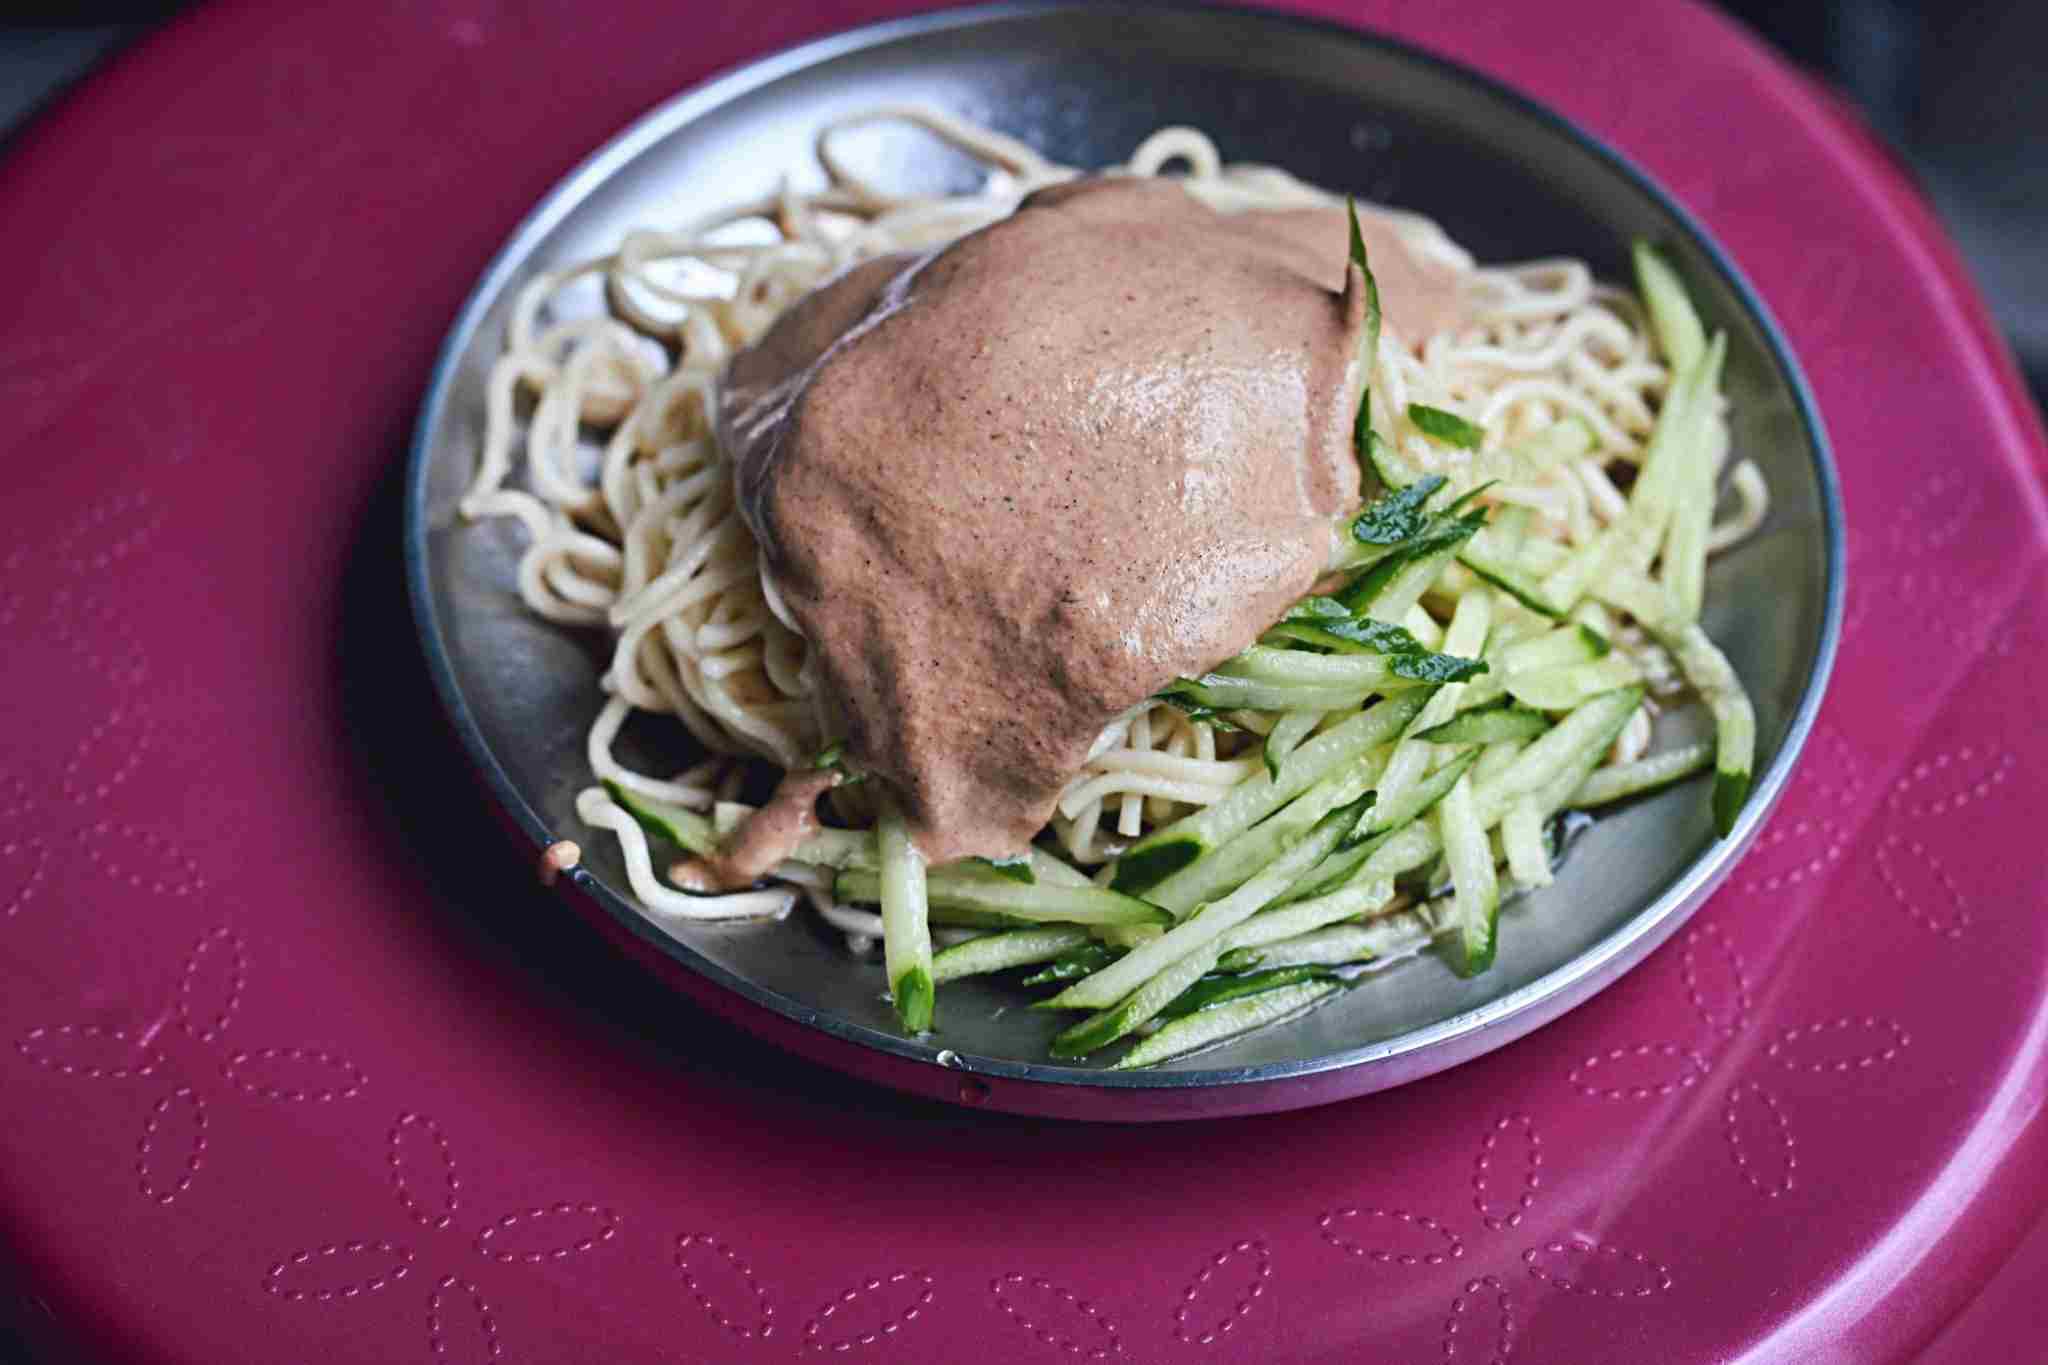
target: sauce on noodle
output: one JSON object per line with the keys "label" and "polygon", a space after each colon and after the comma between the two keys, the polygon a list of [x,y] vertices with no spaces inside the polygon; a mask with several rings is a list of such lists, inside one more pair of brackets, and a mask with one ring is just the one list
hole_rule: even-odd
{"label": "sauce on noodle", "polygon": [[[1030,842],[1106,725],[1180,674],[1198,674],[1250,643],[1318,580],[1334,519],[1356,506],[1361,488],[1350,432],[1362,385],[1363,278],[1348,264],[1341,208],[1216,213],[1166,181],[1109,178],[1074,181],[1034,193],[1014,215],[926,257],[890,256],[859,265],[804,299],[731,363],[718,401],[721,444],[734,458],[741,513],[761,544],[767,578],[812,649],[820,690],[855,765],[891,784],[927,859],[1010,855]],[[1441,331],[1458,317],[1459,273],[1408,250],[1386,219],[1361,214],[1371,261],[1391,326],[1409,338]]]}

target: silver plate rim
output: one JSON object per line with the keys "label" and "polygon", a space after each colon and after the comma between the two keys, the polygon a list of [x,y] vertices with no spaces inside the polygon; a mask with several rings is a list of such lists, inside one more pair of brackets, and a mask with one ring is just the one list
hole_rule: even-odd
{"label": "silver plate rim", "polygon": [[[488,744],[459,685],[433,602],[427,500],[431,424],[492,301],[544,237],[621,167],[704,113],[771,82],[832,59],[905,38],[1068,10],[1221,15],[1314,31],[1331,40],[1367,46],[1434,69],[1571,139],[1667,212],[1757,325],[1772,361],[1780,368],[1812,456],[1820,495],[1826,586],[1816,657],[1778,750],[1729,835],[1706,849],[1664,892],[1591,950],[1514,991],[1425,1027],[1357,1048],[1247,1067],[1120,1072],[956,1054],[925,1041],[893,1035],[808,1007],[751,983],[660,930],[619,893],[579,867],[565,879],[638,937],[702,978],[788,1021],[846,1044],[991,1079],[1106,1091],[1174,1091],[1268,1084],[1407,1058],[1417,1063],[1391,1084],[1409,1081],[1512,1042],[1598,992],[1662,943],[1708,898],[1755,838],[1782,794],[1817,718],[1835,663],[1844,613],[1845,542],[1839,476],[1814,395],[1773,313],[1723,247],[1676,197],[1633,160],[1569,119],[1474,68],[1392,37],[1310,16],[1226,4],[1122,3],[1109,7],[1070,0],[1009,0],[999,3],[884,20],[804,42],[707,79],[653,107],[589,155],[542,197],[495,254],[467,297],[438,353],[407,450],[402,531],[407,593],[432,685],[464,751],[537,855],[559,837],[518,790]],[[1430,1051],[1456,1053],[1437,1067],[1422,1062]]]}

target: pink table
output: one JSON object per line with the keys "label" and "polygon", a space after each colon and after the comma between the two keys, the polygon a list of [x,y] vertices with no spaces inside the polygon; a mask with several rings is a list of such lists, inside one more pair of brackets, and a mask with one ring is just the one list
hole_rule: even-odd
{"label": "pink table", "polygon": [[38,121],[0,168],[0,286],[12,323],[0,337],[0,625],[6,644],[0,723],[0,1228],[29,1329],[60,1359],[794,1361],[816,1358],[1198,1361],[2015,1359],[2039,1349],[2048,1137],[2044,1132],[2043,730],[2032,668],[2048,642],[2041,430],[1953,252],[1892,165],[1793,74],[1708,10],[1675,4],[1366,0],[1311,8],[1408,37],[1501,77],[1620,144],[1706,219],[1781,317],[1819,393],[1848,489],[1851,604],[1835,689],[1803,768],[1758,849],[1686,932],[1596,1002],[1486,1060],[1396,1092],[1294,1115],[1142,1129],[1084,1127],[930,1108],[834,1078],[741,1037],[617,961],[518,867],[440,729],[411,643],[398,570],[395,470],[440,335],[493,248],[555,177],[643,107],[740,59],[901,6],[875,0],[788,6],[446,2],[311,8],[221,5],[173,23]]}

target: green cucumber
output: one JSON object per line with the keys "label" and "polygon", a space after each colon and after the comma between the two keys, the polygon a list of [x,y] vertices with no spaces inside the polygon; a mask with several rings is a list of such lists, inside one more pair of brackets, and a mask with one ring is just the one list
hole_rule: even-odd
{"label": "green cucumber", "polygon": [[1093,939],[1059,954],[1043,969],[1024,978],[1021,984],[1028,986],[1059,984],[1080,979],[1107,965],[1121,955],[1121,951]]}
{"label": "green cucumber", "polygon": [[1549,886],[1553,880],[1550,858],[1544,842],[1543,820],[1534,797],[1524,796],[1511,803],[1502,818],[1500,829],[1501,843],[1511,878],[1523,887]]}
{"label": "green cucumber", "polygon": [[634,818],[648,833],[678,846],[700,857],[715,856],[718,843],[711,821],[701,814],[684,807],[634,793],[615,782],[607,780],[602,784],[616,804]]}
{"label": "green cucumber", "polygon": [[1414,737],[1435,744],[1492,743],[1532,739],[1549,729],[1553,721],[1541,712],[1519,704],[1508,698],[1502,698],[1493,703],[1460,712],[1450,720],[1420,732]]}
{"label": "green cucumber", "polygon": [[1491,813],[1486,825],[1497,819],[1514,798],[1538,791],[1580,758],[1590,754],[1594,761],[1613,741],[1642,700],[1641,686],[1618,688],[1587,700],[1544,734],[1527,745],[1502,772],[1478,791],[1479,805]]}
{"label": "green cucumber", "polygon": [[1564,712],[1603,692],[1641,682],[1641,673],[1632,661],[1622,654],[1613,654],[1593,661],[1543,671],[1509,675],[1506,686],[1508,693],[1518,702],[1541,711]]}
{"label": "green cucumber", "polygon": [[[1092,886],[1073,887],[1041,883],[1028,885],[971,865],[956,864],[930,870],[925,877],[925,893],[929,906],[1004,916],[1014,920],[1064,923],[1088,926],[1168,924],[1172,917],[1161,907],[1107,888]],[[838,874],[833,887],[836,900],[864,903],[877,900],[884,885],[881,874],[864,869],[847,869]]]}
{"label": "green cucumber", "polygon": [[1639,239],[1632,244],[1632,257],[1637,283],[1658,345],[1674,373],[1690,367],[1707,345],[1704,327],[1677,273],[1650,242]]}
{"label": "green cucumber", "polygon": [[1241,973],[1206,975],[1159,1010],[1157,1018],[1169,1020],[1179,1018],[1235,1000],[1312,980],[1329,979],[1328,969],[1314,965],[1293,964]]}
{"label": "green cucumber", "polygon": [[1081,1057],[1122,1038],[1152,1018],[1215,967],[1221,949],[1214,940],[1194,947],[1184,956],[1168,964],[1125,997],[1056,1035],[1050,1044],[1053,1055],[1063,1058]]}
{"label": "green cucumber", "polygon": [[1268,1024],[1290,1018],[1305,1011],[1344,988],[1338,981],[1314,981],[1270,991],[1171,1021],[1138,1043],[1114,1064],[1114,1069],[1132,1069],[1152,1065]]}
{"label": "green cucumber", "polygon": [[1069,950],[1089,943],[1087,931],[1081,927],[1041,926],[990,934],[968,940],[933,954],[930,976],[934,984],[1054,960]]}
{"label": "green cucumber", "polygon": [[1385,699],[1313,737],[1291,753],[1279,778],[1255,775],[1235,785],[1221,801],[1191,814],[1142,839],[1116,862],[1111,888],[1130,894],[1147,893],[1295,799],[1311,787],[1400,734],[1423,709],[1429,694],[1410,690]]}
{"label": "green cucumber", "polygon": [[1454,966],[1459,975],[1469,977],[1486,971],[1495,959],[1498,933],[1499,891],[1492,849],[1485,826],[1481,824],[1470,780],[1462,776],[1440,803],[1435,814],[1454,889],[1447,922],[1454,928]]}
{"label": "green cucumber", "polygon": [[1716,773],[1713,800],[1714,827],[1723,838],[1730,834],[1750,790],[1755,740],[1755,714],[1748,697],[1727,658],[1695,622],[1659,633],[1658,637],[1712,713],[1716,728]]}
{"label": "green cucumber", "polygon": [[1545,671],[1598,660],[1610,654],[1611,646],[1606,637],[1584,625],[1573,622],[1511,645],[1503,653],[1501,661],[1509,676]]}
{"label": "green cucumber", "polygon": [[1481,751],[1475,746],[1395,795],[1383,808],[1376,805],[1364,828],[1365,842],[1348,849],[1341,849],[1303,875],[1281,898],[1282,904],[1292,904],[1313,897],[1327,895],[1356,880],[1377,881],[1407,871],[1436,854],[1434,841],[1426,851],[1418,851],[1411,862],[1404,838],[1412,838],[1408,831],[1427,828],[1417,824],[1443,797],[1476,760]]}
{"label": "green cucumber", "polygon": [[1628,763],[1598,768],[1579,785],[1567,804],[1575,808],[1593,808],[1626,798],[1657,791],[1706,770],[1713,761],[1715,745],[1701,741],[1638,759]]}
{"label": "green cucumber", "polygon": [[[886,975],[898,1015],[905,1029],[913,1034],[927,1032],[932,1027],[935,986],[931,974],[932,950],[929,929],[925,863],[910,839],[906,822],[893,802],[884,800],[876,828],[881,867],[875,875],[882,919]],[[865,875],[857,872],[842,872],[841,878]]]}
{"label": "green cucumber", "polygon": [[1328,926],[1337,922],[1377,912],[1393,898],[1394,890],[1391,880],[1384,878],[1372,881],[1355,881],[1318,896],[1284,903],[1261,911],[1223,937],[1226,953],[1242,949],[1252,949]]}
{"label": "green cucumber", "polygon": [[1367,796],[1330,811],[1261,871],[1221,899],[1202,904],[1188,918],[1157,939],[1137,947],[1116,962],[1072,986],[1046,1003],[1046,1007],[1064,1009],[1104,1009],[1137,989],[1146,980],[1205,945],[1213,950],[1218,939],[1280,895],[1296,878],[1353,837],[1371,802]]}

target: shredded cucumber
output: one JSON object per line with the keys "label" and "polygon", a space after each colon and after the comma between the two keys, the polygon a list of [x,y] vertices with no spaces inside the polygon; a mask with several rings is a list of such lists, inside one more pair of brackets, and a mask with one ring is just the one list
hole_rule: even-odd
{"label": "shredded cucumber", "polygon": [[897,1013],[905,1029],[912,1033],[928,1032],[933,1023],[935,985],[933,977],[924,861],[911,842],[905,821],[893,803],[885,802],[875,827],[882,864],[878,876],[886,972]]}
{"label": "shredded cucumber", "polygon": [[935,986],[971,976],[1054,960],[1067,951],[1090,941],[1086,930],[1078,927],[1045,926],[996,933],[970,939],[933,955],[930,975]]}

